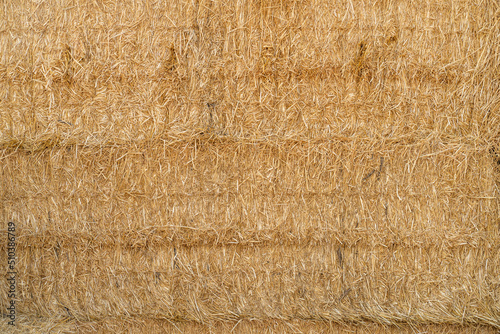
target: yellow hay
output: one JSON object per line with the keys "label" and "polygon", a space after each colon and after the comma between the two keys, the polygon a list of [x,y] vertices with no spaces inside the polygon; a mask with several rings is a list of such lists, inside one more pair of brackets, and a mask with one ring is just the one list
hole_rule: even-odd
{"label": "yellow hay", "polygon": [[[500,228],[498,188],[500,180],[500,66],[498,45],[500,9],[496,1],[284,1],[253,0],[139,1],[21,1],[0,5],[0,211],[3,231],[0,246],[0,261],[7,265],[7,222],[15,222],[17,238],[17,329],[26,332],[264,332],[415,332],[455,333],[490,332],[500,329]],[[0,280],[2,313],[9,303],[7,280]],[[0,331],[12,330],[4,318]]]}

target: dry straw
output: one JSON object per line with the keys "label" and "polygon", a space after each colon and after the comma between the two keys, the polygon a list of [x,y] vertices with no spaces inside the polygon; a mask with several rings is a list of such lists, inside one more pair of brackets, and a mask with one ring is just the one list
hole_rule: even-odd
{"label": "dry straw", "polygon": [[[25,332],[165,332],[350,332],[493,332],[500,327],[500,223],[499,215],[500,131],[500,8],[496,1],[260,1],[30,1],[4,2],[0,7],[0,208],[2,224],[17,223],[18,329]],[[0,308],[7,309],[6,280],[1,280]],[[2,236],[0,262],[7,264],[6,241]],[[0,330],[11,329],[2,321]]]}

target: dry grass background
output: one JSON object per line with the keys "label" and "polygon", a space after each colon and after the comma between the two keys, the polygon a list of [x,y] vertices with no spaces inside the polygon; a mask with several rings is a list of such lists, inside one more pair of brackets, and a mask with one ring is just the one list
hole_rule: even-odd
{"label": "dry grass background", "polygon": [[[268,0],[118,1],[21,1],[0,3],[0,213],[4,231],[8,221],[16,221],[18,232],[18,330],[28,332],[134,332],[149,331],[254,332],[422,332],[451,333],[495,332],[500,326],[500,226],[498,193],[500,154],[500,4],[496,1],[272,1]],[[6,310],[6,279],[1,280],[0,308]],[[6,266],[6,233],[2,233],[0,262]]]}

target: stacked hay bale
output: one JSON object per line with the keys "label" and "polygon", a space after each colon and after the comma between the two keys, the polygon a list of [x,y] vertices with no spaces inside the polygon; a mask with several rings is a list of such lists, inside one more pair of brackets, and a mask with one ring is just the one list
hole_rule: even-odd
{"label": "stacked hay bale", "polygon": [[[171,331],[310,332],[355,329],[368,332],[397,331],[419,329],[440,332],[494,331],[500,327],[500,247],[497,155],[500,129],[500,67],[498,42],[500,9],[495,1],[378,2],[309,0],[303,1],[81,1],[4,3],[1,14],[0,155],[2,169],[0,210],[3,232],[0,259],[7,266],[7,223],[15,223],[17,236],[17,326],[24,331]],[[4,311],[9,304],[7,281],[3,279],[0,306]],[[10,330],[6,319],[0,328]]]}

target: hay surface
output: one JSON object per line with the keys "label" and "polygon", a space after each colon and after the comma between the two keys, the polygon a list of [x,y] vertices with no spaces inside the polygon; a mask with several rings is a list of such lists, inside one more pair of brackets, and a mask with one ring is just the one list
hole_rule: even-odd
{"label": "hay surface", "polygon": [[[19,331],[110,331],[139,332],[143,326],[161,330],[267,332],[426,331],[439,333],[488,331],[500,328],[500,228],[498,187],[500,179],[500,7],[496,1],[267,1],[22,1],[0,5],[0,215],[4,231],[9,220],[17,224]],[[0,308],[7,306],[6,281],[0,279]],[[0,262],[7,264],[5,233],[1,233]]]}
{"label": "hay surface", "polygon": [[[229,322],[221,321],[208,324],[203,324],[188,321],[174,322],[167,320],[127,317],[115,319],[111,318],[104,320],[81,323],[71,319],[27,319],[21,317],[17,333],[74,333],[146,333],[243,333],[308,333],[312,334],[325,333],[349,334],[353,333],[364,334],[393,333],[411,334],[418,333],[441,334],[471,334],[480,333],[491,334],[499,332],[492,327],[476,325],[469,326],[451,325],[413,325],[401,324],[393,326],[388,326],[372,323],[347,323],[341,324],[332,322],[301,320],[296,319],[287,321],[273,320],[266,321],[250,320],[242,320]],[[12,328],[0,324],[0,330],[4,333],[16,333]]]}

